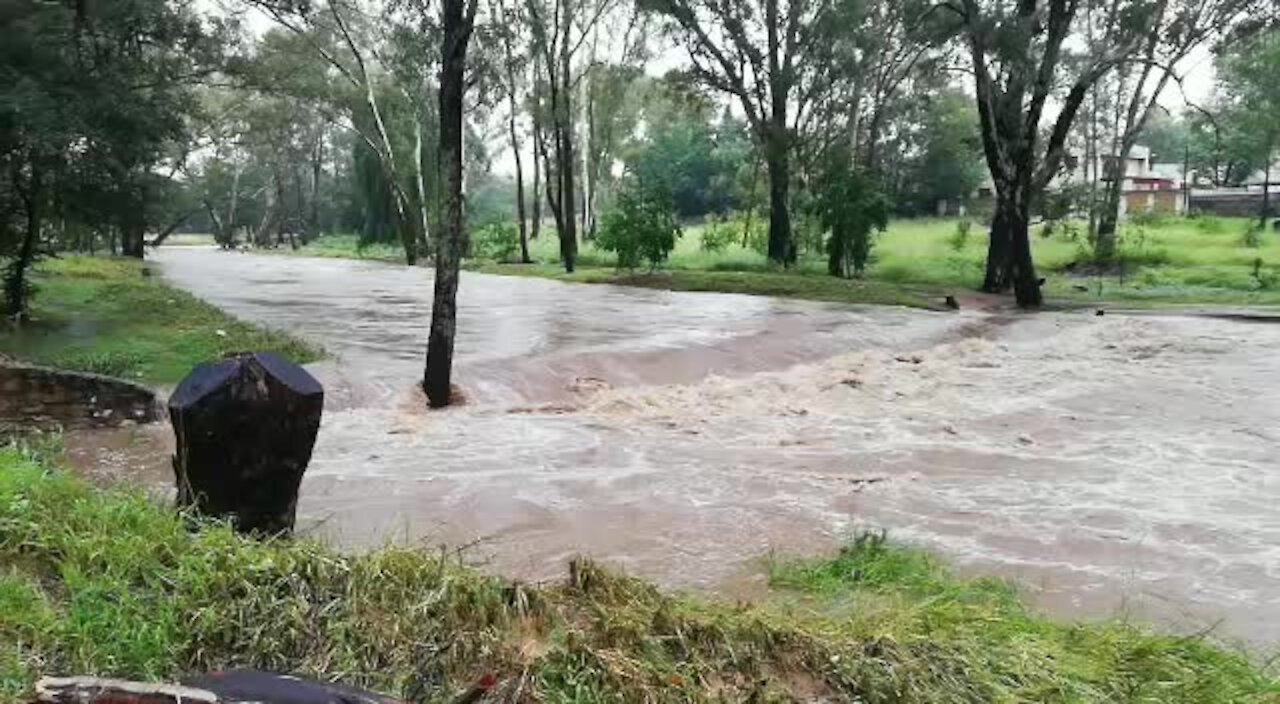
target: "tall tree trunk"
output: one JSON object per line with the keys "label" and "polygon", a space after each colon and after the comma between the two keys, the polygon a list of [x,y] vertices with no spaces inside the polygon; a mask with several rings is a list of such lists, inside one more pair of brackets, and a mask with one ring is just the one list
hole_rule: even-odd
{"label": "tall tree trunk", "polygon": [[[532,169],[532,202],[531,223],[529,235],[530,240],[535,240],[540,236],[543,210],[542,203],[542,162],[539,155],[539,145],[544,143],[544,139],[540,117],[541,99],[535,94],[534,107],[531,111],[532,123],[533,152]],[[538,73],[537,59],[535,58],[534,74],[535,90]]]}
{"label": "tall tree trunk", "polygon": [[776,144],[771,136],[770,141],[763,146],[767,156],[767,167],[770,192],[770,218],[768,238],[768,260],[784,265],[790,262],[792,254],[791,239],[791,226],[788,205],[789,177],[789,157],[785,146]]}
{"label": "tall tree trunk", "polygon": [[323,170],[323,163],[324,143],[323,136],[319,135],[316,140],[312,155],[312,173],[306,237],[307,241],[317,238],[320,233],[319,200]]}
{"label": "tall tree trunk", "polygon": [[22,194],[26,212],[26,230],[17,256],[9,265],[4,281],[6,314],[18,319],[25,315],[27,287],[26,274],[34,259],[41,223],[40,200],[42,188],[42,177],[40,167],[33,161],[27,190]]}
{"label": "tall tree trunk", "polygon": [[1266,162],[1264,168],[1263,199],[1260,214],[1260,225],[1264,232],[1267,228],[1271,212],[1270,203],[1271,171],[1272,156],[1274,149],[1269,143],[1266,150]]}
{"label": "tall tree trunk", "polygon": [[598,30],[594,31],[583,82],[583,128],[584,144],[581,157],[583,190],[582,234],[585,241],[594,237],[596,189],[596,181],[593,164],[595,157],[594,150],[598,149],[595,138],[595,120],[593,95],[594,69],[598,45]]}
{"label": "tall tree trunk", "polygon": [[121,254],[128,257],[143,258],[145,245],[145,221],[140,201],[125,214],[121,227]]}
{"label": "tall tree trunk", "polygon": [[1112,260],[1116,254],[1119,213],[1123,196],[1123,177],[1114,175],[1105,182],[1105,189],[1103,195],[1103,199],[1098,216],[1094,241],[1095,258],[1101,262],[1107,262]]}
{"label": "tall tree trunk", "polygon": [[474,20],[476,0],[443,0],[441,11],[443,33],[439,93],[440,118],[439,149],[445,180],[444,215],[435,259],[436,268],[432,314],[423,383],[423,387],[431,407],[442,407],[451,403],[452,369],[456,328],[456,299],[464,230],[463,191],[463,113],[464,106],[466,54]]}
{"label": "tall tree trunk", "polygon": [[229,249],[229,238],[227,235],[225,226],[216,209],[208,199],[203,199],[203,204],[214,230],[215,241],[222,249]]}
{"label": "tall tree trunk", "polygon": [[983,290],[990,293],[1001,293],[1013,288],[1017,305],[1027,308],[1039,307],[1042,302],[1040,283],[1033,264],[1030,243],[1030,203],[1033,190],[1029,177],[1024,177],[1012,183],[998,184],[997,197],[990,238],[986,274]]}
{"label": "tall tree trunk", "polygon": [[768,124],[762,142],[767,156],[770,186],[770,219],[768,259],[787,266],[794,261],[795,249],[793,245],[788,205],[788,197],[790,173],[789,152],[791,147],[788,131],[787,106],[791,76],[784,75],[780,63],[781,40],[779,34],[779,0],[767,0],[764,4],[767,31],[766,42],[768,50],[770,111]]}
{"label": "tall tree trunk", "polygon": [[577,225],[575,209],[574,147],[573,138],[571,60],[570,41],[572,26],[572,14],[566,6],[563,11],[559,78],[561,82],[559,108],[557,115],[558,177],[561,183],[560,194],[560,249],[561,259],[567,273],[573,273],[577,254]]}
{"label": "tall tree trunk", "polygon": [[510,114],[508,124],[511,144],[515,162],[515,178],[516,212],[522,263],[531,263],[528,245],[528,233],[524,185],[523,168],[516,117],[517,111],[514,86],[509,96]]}
{"label": "tall tree trunk", "polygon": [[982,291],[989,293],[1003,293],[1009,290],[1011,283],[1010,255],[1011,247],[1011,220],[1009,213],[1016,207],[1001,189],[997,189],[996,200],[989,234],[988,253],[986,261],[986,271]]}
{"label": "tall tree trunk", "polygon": [[424,147],[421,116],[415,122],[414,130],[415,138],[415,186],[419,202],[417,212],[417,227],[415,228],[418,238],[417,246],[421,255],[429,255],[430,243],[429,209],[425,185]]}
{"label": "tall tree trunk", "polygon": [[242,169],[240,163],[236,161],[233,167],[233,175],[232,190],[228,208],[228,213],[226,221],[226,231],[227,239],[223,246],[230,249],[235,247],[235,240],[239,185]]}

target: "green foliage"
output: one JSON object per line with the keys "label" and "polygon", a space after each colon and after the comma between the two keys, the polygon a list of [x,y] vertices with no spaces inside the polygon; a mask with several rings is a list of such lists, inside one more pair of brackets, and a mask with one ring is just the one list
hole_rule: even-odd
{"label": "green foliage", "polygon": [[531,701],[694,703],[734,701],[992,702],[1109,702],[1142,699],[1177,704],[1271,701],[1280,693],[1277,683],[1243,657],[1196,638],[1157,635],[1124,623],[1057,624],[1027,611],[1008,583],[958,578],[930,554],[865,535],[831,557],[773,563],[768,570],[773,590],[761,604],[745,606],[664,594],[649,583],[619,575],[581,558],[572,561],[566,581],[532,585],[482,575],[432,551],[411,547],[388,547],[351,556],[304,539],[262,541],[236,536],[227,525],[185,517],[132,490],[96,489],[15,449],[0,448],[0,700],[29,702],[32,683],[41,675],[67,672],[170,681],[190,672],[246,667],[303,674],[382,691],[414,701],[445,702],[484,671],[524,688]]}
{"label": "green foliage", "polygon": [[741,230],[735,228],[733,220],[721,217],[714,214],[708,214],[705,219],[700,238],[700,246],[702,251],[714,254],[724,252],[741,239]]}
{"label": "green foliage", "polygon": [[913,180],[916,190],[913,196],[917,213],[933,213],[939,201],[966,202],[982,183],[986,171],[982,158],[982,149],[978,126],[978,115],[972,98],[961,93],[948,92],[932,98],[929,102],[922,126],[924,145],[923,155],[916,166]]}
{"label": "green foliage", "polygon": [[617,268],[633,270],[646,261],[651,271],[656,270],[669,256],[682,232],[680,225],[675,216],[669,194],[661,188],[633,184],[619,193],[614,208],[604,214],[596,243],[603,250],[617,255]]}
{"label": "green foliage", "polygon": [[1202,233],[1212,235],[1224,233],[1228,228],[1228,221],[1222,217],[1210,214],[1197,213],[1191,216],[1191,221],[1195,223],[1197,229]]}
{"label": "green foliage", "polygon": [[660,82],[649,91],[648,102],[643,109],[646,125],[645,136],[629,145],[625,153],[626,171],[636,180],[650,188],[660,184],[670,193],[673,210],[681,217],[688,218],[726,212],[734,205],[737,174],[751,148],[745,126],[729,118],[722,120],[720,125],[714,125],[701,102],[686,100],[666,82]]}
{"label": "green foliage", "polygon": [[1250,222],[1245,228],[1241,240],[1242,244],[1246,247],[1256,249],[1262,246],[1262,239],[1265,232],[1265,228],[1256,222]]}
{"label": "green foliage", "polygon": [[515,258],[519,251],[519,231],[517,225],[512,222],[501,222],[489,224],[483,227],[472,237],[473,256],[480,258],[498,261],[509,261]]}
{"label": "green foliage", "polygon": [[1129,222],[1137,226],[1145,228],[1158,228],[1166,225],[1176,219],[1172,214],[1157,210],[1139,210],[1129,213],[1128,218]]}
{"label": "green foliage", "polygon": [[[22,314],[32,290],[23,278],[34,260],[29,254],[48,249],[56,229],[115,229],[138,257],[144,231],[167,215],[165,206],[173,199],[174,181],[155,167],[185,135],[185,122],[194,112],[191,78],[220,63],[224,28],[219,21],[199,17],[191,6],[162,0],[135,0],[115,3],[0,3],[0,130],[0,257],[5,261],[6,307],[12,315]],[[45,226],[56,221],[60,228]]]}
{"label": "green foliage", "polygon": [[873,244],[873,231],[884,231],[887,227],[892,204],[881,192],[879,184],[861,171],[852,167],[848,153],[836,150],[828,159],[817,185],[817,191],[813,201],[813,209],[819,223],[828,230],[827,250],[829,258],[828,271],[831,275],[846,278],[851,274],[861,276],[869,260]]}
{"label": "green foliage", "polygon": [[1277,281],[1280,277],[1274,269],[1270,270],[1264,269],[1264,261],[1260,256],[1254,259],[1250,274],[1255,283],[1257,288],[1261,290],[1268,290],[1273,288],[1277,285]]}

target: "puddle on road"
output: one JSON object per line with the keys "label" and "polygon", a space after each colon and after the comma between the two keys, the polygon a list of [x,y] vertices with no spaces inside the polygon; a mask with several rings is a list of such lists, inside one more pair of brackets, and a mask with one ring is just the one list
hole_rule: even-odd
{"label": "puddle on road", "polygon": [[[861,309],[737,296],[665,292],[466,274],[462,283],[458,380],[473,398],[465,407],[427,414],[411,385],[420,373],[431,280],[424,270],[340,260],[314,260],[173,249],[160,255],[166,277],[237,315],[294,331],[325,345],[337,357],[313,367],[327,388],[326,415],[299,505],[302,526],[353,548],[394,540],[465,546],[490,569],[533,579],[559,575],[568,556],[582,551],[673,587],[737,591],[752,561],[769,551],[810,552],[834,546],[861,528],[887,528],[896,538],[939,550],[966,570],[1014,575],[1028,585],[1035,602],[1073,617],[1131,613],[1187,631],[1220,621],[1219,637],[1270,646],[1280,625],[1280,445],[1280,327],[1186,317],[946,315],[887,308]],[[112,471],[162,485],[170,480],[165,432],[133,430],[128,451],[84,449],[82,465],[117,456]]]}

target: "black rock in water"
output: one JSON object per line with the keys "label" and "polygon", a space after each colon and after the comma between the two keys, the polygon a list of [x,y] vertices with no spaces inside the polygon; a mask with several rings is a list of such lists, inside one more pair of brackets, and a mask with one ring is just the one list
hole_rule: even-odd
{"label": "black rock in water", "polygon": [[180,384],[169,399],[169,411],[177,442],[173,462],[180,506],[194,507],[200,514],[231,518],[238,531],[271,534],[290,531],[294,525],[299,487],[313,450],[323,408],[323,388],[307,371],[271,352],[237,354],[218,362],[199,364]]}

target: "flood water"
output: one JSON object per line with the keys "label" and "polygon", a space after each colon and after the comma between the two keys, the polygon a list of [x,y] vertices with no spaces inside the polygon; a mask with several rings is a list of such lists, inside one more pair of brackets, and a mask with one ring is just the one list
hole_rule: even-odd
{"label": "flood water", "polygon": [[[531,579],[559,575],[571,554],[587,553],[668,586],[745,593],[758,583],[760,555],[826,550],[864,528],[885,528],[896,539],[938,550],[964,570],[1017,577],[1040,606],[1071,617],[1130,615],[1184,632],[1212,628],[1218,638],[1270,651],[1280,625],[1280,325],[1176,315],[935,313],[892,308],[858,308],[730,295],[670,292],[470,274],[461,280],[456,382],[467,392],[466,406],[428,413],[414,384],[421,374],[432,285],[427,270],[337,259],[304,259],[174,248],[156,257],[166,278],[238,316],[288,330],[325,346],[334,358],[311,367],[327,388],[325,417],[300,502],[300,526],[351,548],[395,540],[459,546],[488,569]],[[167,482],[167,429],[155,428],[126,443],[70,438],[80,463],[104,473]]]}

